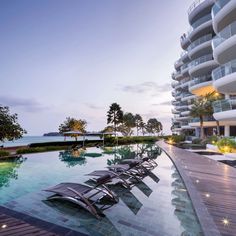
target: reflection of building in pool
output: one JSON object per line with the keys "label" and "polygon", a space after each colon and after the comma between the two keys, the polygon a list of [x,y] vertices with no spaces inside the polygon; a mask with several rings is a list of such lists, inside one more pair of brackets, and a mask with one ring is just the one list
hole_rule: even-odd
{"label": "reflection of building in pool", "polygon": [[21,166],[20,165],[27,159],[20,156],[19,157],[12,159],[11,159],[0,161],[0,188],[6,186],[8,186],[11,179],[17,179],[18,177],[17,169]]}
{"label": "reflection of building in pool", "polygon": [[174,213],[178,218],[180,220],[181,224],[185,231],[181,234],[184,235],[198,235],[199,231],[199,229],[196,225],[196,221],[198,221],[195,215],[190,198],[189,199],[188,193],[182,181],[180,176],[176,170],[175,173],[171,176],[176,179],[172,182],[172,187],[173,185],[174,189],[172,192],[173,197],[172,201],[172,205],[174,205],[175,209]]}

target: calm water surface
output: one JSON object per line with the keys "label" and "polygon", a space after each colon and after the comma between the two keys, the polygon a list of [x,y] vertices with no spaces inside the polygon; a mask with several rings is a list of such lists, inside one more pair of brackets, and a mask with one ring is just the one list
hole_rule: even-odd
{"label": "calm water surface", "polygon": [[[78,158],[72,158],[70,154],[66,152],[55,152],[25,155],[21,158],[13,161],[0,161],[0,204],[6,207],[74,230],[88,235],[97,236],[107,235],[111,236],[116,235],[154,235],[158,236],[168,235],[172,236],[177,235],[202,235],[200,227],[187,192],[183,183],[179,175],[168,156],[156,146],[150,145],[134,145],[115,148],[100,149],[96,148],[88,148],[86,151],[87,155],[84,159]],[[158,165],[153,171],[151,175],[146,177],[130,191],[118,186],[110,188],[119,196],[119,203],[105,211],[106,216],[102,220],[98,220],[89,213],[73,204],[63,202],[46,200],[50,193],[44,192],[44,189],[62,182],[72,182],[83,183],[89,180],[89,176],[84,175],[98,169],[104,169],[108,165],[116,163],[125,158],[134,158],[139,153],[143,153],[143,156],[153,155]]]}

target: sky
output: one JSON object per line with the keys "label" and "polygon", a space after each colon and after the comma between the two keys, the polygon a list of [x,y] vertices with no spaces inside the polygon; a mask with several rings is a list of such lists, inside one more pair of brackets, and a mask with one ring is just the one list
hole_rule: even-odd
{"label": "sky", "polygon": [[187,17],[187,10],[193,0],[50,0],[0,0],[0,105],[9,106],[12,113],[17,113],[19,122],[27,131],[29,135],[41,135],[48,132],[57,131],[60,124],[68,117],[84,119],[88,122],[87,130],[92,131],[102,130],[106,125],[106,115],[111,103],[116,102],[121,106],[123,111],[141,114],[146,122],[148,118],[156,118],[162,122],[166,134],[170,133],[171,119],[171,74],[174,70],[174,63],[179,57],[181,50],[179,38],[189,27]]}

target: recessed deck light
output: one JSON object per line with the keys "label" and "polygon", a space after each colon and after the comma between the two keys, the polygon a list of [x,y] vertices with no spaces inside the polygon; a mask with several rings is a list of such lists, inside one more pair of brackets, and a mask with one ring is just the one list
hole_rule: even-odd
{"label": "recessed deck light", "polygon": [[228,226],[230,223],[228,219],[227,218],[223,218],[222,223],[225,225],[223,226]]}
{"label": "recessed deck light", "polygon": [[8,225],[4,224],[0,227],[3,229],[7,227],[7,226]]}
{"label": "recessed deck light", "polygon": [[207,193],[204,195],[208,198],[211,196],[209,195],[211,194]]}
{"label": "recessed deck light", "polygon": [[201,182],[197,179],[196,182],[197,183]]}

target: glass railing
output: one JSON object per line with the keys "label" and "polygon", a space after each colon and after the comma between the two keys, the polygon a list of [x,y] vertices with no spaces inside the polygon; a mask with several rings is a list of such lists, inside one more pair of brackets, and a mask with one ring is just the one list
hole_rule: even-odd
{"label": "glass railing", "polygon": [[208,54],[206,55],[205,55],[194,60],[190,63],[189,62],[189,67],[194,67],[205,62],[213,60],[213,58],[212,54]]}
{"label": "glass railing", "polygon": [[236,109],[236,99],[224,99],[226,100],[221,100],[213,102],[213,108],[215,113],[221,112],[225,111],[234,110]]}
{"label": "glass railing", "polygon": [[[209,121],[215,121],[215,120],[213,116],[209,116],[207,117],[203,117],[203,121],[206,121],[204,122]],[[200,118],[194,118],[190,120],[190,123],[200,122]]]}
{"label": "glass railing", "polygon": [[208,42],[206,41],[212,40],[212,34],[207,34],[209,35],[204,35],[204,36],[199,38],[190,44],[188,48],[186,49],[189,51],[202,44],[203,43]]}
{"label": "glass railing", "polygon": [[214,50],[217,47],[226,40],[230,38],[235,35],[236,35],[236,21],[235,21],[229,25],[223,29],[223,30],[219,32],[219,34],[215,37],[214,38],[212,42],[212,46]]}
{"label": "glass railing", "polygon": [[212,19],[212,18],[211,14],[208,14],[203,17],[199,19],[192,24],[192,28],[194,29],[206,22]]}
{"label": "glass railing", "polygon": [[213,19],[217,14],[226,4],[230,2],[230,0],[217,0],[212,8],[212,13],[211,11],[212,17]]}
{"label": "glass railing", "polygon": [[188,15],[190,15],[193,10],[203,2],[206,0],[195,0],[189,8],[188,11]]}
{"label": "glass railing", "polygon": [[219,67],[218,67],[212,71],[212,76],[213,80],[217,80],[223,77],[225,77],[225,76],[236,72],[236,59],[234,60],[233,60]]}
{"label": "glass railing", "polygon": [[187,63],[183,65],[182,65],[180,69],[181,69],[181,72],[184,72],[182,71],[188,68],[188,63]]}
{"label": "glass railing", "polygon": [[212,81],[212,79],[211,75],[207,75],[199,77],[193,79],[190,83],[190,87],[198,84],[210,81]]}

